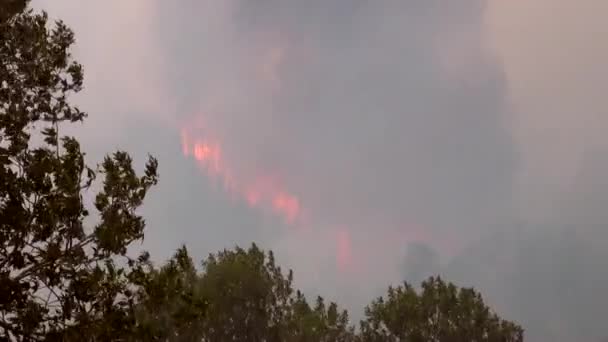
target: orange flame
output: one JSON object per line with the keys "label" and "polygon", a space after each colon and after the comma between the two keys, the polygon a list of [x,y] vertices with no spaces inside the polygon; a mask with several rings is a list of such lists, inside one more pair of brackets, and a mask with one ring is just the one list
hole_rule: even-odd
{"label": "orange flame", "polygon": [[220,142],[206,139],[198,139],[192,140],[189,133],[184,129],[182,129],[181,139],[182,143],[182,151],[185,157],[192,156],[203,170],[213,179],[219,179],[223,184],[226,191],[243,199],[250,207],[264,209],[275,213],[282,217],[287,224],[294,224],[301,216],[301,210],[300,201],[297,196],[292,194],[267,177],[258,177],[253,183],[245,183],[236,179],[228,166],[223,154]]}

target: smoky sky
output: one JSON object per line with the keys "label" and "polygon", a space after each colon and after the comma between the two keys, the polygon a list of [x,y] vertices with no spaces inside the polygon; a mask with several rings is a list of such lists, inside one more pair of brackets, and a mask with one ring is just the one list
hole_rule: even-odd
{"label": "smoky sky", "polygon": [[[225,155],[240,178],[270,174],[297,196],[309,214],[307,237],[288,228],[267,231],[245,223],[236,229],[252,236],[283,252],[289,264],[325,279],[328,287],[339,287],[344,278],[371,279],[364,288],[339,290],[358,299],[352,305],[358,308],[390,281],[399,280],[408,242],[424,241],[446,255],[455,253],[471,240],[481,227],[492,227],[511,215],[512,180],[517,158],[506,124],[510,110],[506,103],[505,79],[500,64],[492,58],[482,34],[483,1],[465,1],[456,6],[439,1],[373,2],[230,1],[222,2],[160,3],[158,31],[163,59],[172,62],[167,66],[168,96],[176,99],[177,119],[187,121],[201,116],[222,141]],[[336,251],[334,239],[340,229],[348,231],[354,274],[337,274],[332,258]],[[226,230],[215,230],[213,217],[201,218],[201,232],[185,232],[189,241],[206,240],[204,231],[214,240]],[[273,65],[274,80],[259,73],[272,49],[282,49],[281,60]],[[187,205],[202,216],[204,207]],[[300,283],[315,287],[314,283],[303,277]],[[201,181],[179,178],[200,186]],[[231,216],[241,215],[234,207]]]}
{"label": "smoky sky", "polygon": [[[171,90],[179,99],[180,115],[204,114],[223,138],[227,154],[243,173],[275,171],[324,223],[344,224],[356,230],[408,229],[407,224],[415,224],[440,234],[450,234],[495,221],[509,206],[512,174],[516,158],[509,135],[503,124],[506,113],[503,72],[485,51],[486,47],[480,33],[482,1],[468,1],[456,6],[430,1],[364,3],[271,1],[250,2],[236,1],[219,27],[203,23],[213,6],[162,4],[161,35],[173,64]],[[270,86],[251,75],[258,59],[275,46],[285,48],[285,58],[276,68],[281,82],[278,91],[269,91]],[[445,63],[455,51],[441,46],[464,46],[467,50],[466,63],[477,65],[475,69],[451,69]],[[218,105],[208,107],[201,98],[210,97],[204,89],[226,98]],[[230,56],[219,62],[209,55]]]}
{"label": "smoky sky", "polygon": [[[161,180],[143,209],[148,229],[143,246],[160,262],[184,242],[198,259],[218,249],[255,242],[276,252],[279,264],[294,268],[297,286],[341,302],[359,319],[364,305],[390,285],[405,280],[415,283],[436,272],[464,286],[475,286],[504,317],[522,323],[531,341],[595,341],[604,336],[601,310],[607,304],[600,298],[607,285],[605,209],[608,198],[606,150],[585,144],[586,124],[580,123],[571,142],[581,148],[568,149],[559,133],[553,146],[542,139],[567,117],[577,121],[560,102],[583,103],[596,114],[606,109],[565,90],[557,97],[544,96],[542,89],[552,87],[534,72],[554,59],[547,57],[525,73],[536,88],[522,88],[524,78],[517,79],[492,46],[487,21],[488,2],[479,0],[340,1],[336,0],[118,1],[76,8],[69,1],[38,1],[33,3],[64,19],[76,30],[75,54],[85,65],[85,91],[76,101],[92,115],[84,126],[76,128],[92,161],[115,148],[127,149],[141,165],[149,152],[159,158]],[[293,226],[233,198],[180,149],[180,129],[184,127],[221,141],[223,154],[234,175],[245,182],[270,177],[299,199],[306,219]],[[567,89],[597,88],[601,65],[588,58],[595,86],[571,78]],[[572,180],[550,178],[558,187],[549,193],[546,178],[564,169],[574,170]],[[544,119],[525,126],[525,140],[518,131],[522,121],[535,115]],[[547,163],[563,149],[569,163]],[[519,50],[510,54],[535,60],[535,56]],[[544,208],[543,215],[533,215],[536,207]]]}

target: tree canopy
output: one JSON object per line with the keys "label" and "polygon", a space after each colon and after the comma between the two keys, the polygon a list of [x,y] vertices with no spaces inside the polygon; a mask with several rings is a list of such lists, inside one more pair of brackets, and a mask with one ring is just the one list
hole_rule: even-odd
{"label": "tree canopy", "polygon": [[25,9],[27,4],[30,1],[22,0],[4,0],[0,2],[0,23],[8,20],[17,14],[21,13]]}
{"label": "tree canopy", "polygon": [[[108,337],[123,327],[129,303],[130,268],[119,266],[119,259],[132,266],[138,262],[125,255],[129,244],[143,237],[144,219],[136,213],[148,191],[157,181],[157,162],[151,156],[142,175],[137,175],[132,166],[131,158],[126,152],[118,151],[108,156],[96,168],[88,167],[78,141],[73,137],[60,135],[62,125],[83,121],[87,115],[69,102],[69,96],[80,91],[83,85],[83,68],[70,56],[69,49],[74,41],[74,33],[60,20],[50,27],[46,13],[35,13],[30,9],[0,21],[0,328],[0,339],[31,341],[79,335],[84,330],[90,336]],[[93,212],[100,220],[92,226],[84,223],[92,212],[84,206],[83,194],[90,190],[100,174],[99,191],[96,195]]]}
{"label": "tree canopy", "polygon": [[[292,271],[284,272],[276,263],[272,252],[263,250],[254,244],[246,250],[238,247],[209,255],[197,268],[184,245],[161,267],[154,266],[147,252],[135,257],[128,254],[128,246],[144,237],[145,220],[137,212],[149,191],[158,181],[157,160],[150,156],[142,174],[136,173],[128,152],[118,151],[106,156],[98,166],[87,166],[77,138],[60,134],[64,125],[81,122],[88,116],[69,101],[69,97],[83,88],[83,67],[72,59],[69,49],[74,42],[74,33],[62,22],[49,23],[46,13],[37,13],[25,7],[26,1],[12,0],[0,4],[0,341],[302,341],[523,341],[523,330],[515,324],[501,319],[484,304],[480,295],[472,289],[461,289],[436,277],[423,282],[420,294],[409,284],[389,289],[386,298],[381,297],[371,302],[357,331],[351,323],[347,312],[320,297],[310,304],[301,291],[294,289]],[[93,208],[86,208],[84,198],[88,194],[95,198]]]}
{"label": "tree canopy", "polygon": [[151,269],[145,285],[139,294],[138,322],[144,328],[143,332],[152,340],[187,341],[349,341],[354,339],[354,329],[350,327],[346,311],[340,311],[335,303],[326,304],[322,298],[318,297],[314,307],[310,306],[303,294],[292,287],[293,273],[284,274],[275,263],[273,253],[263,251],[254,244],[247,250],[237,247],[233,250],[225,250],[210,255],[202,264],[202,271],[197,271],[185,247],[178,250],[172,259],[159,269]]}
{"label": "tree canopy", "polygon": [[438,277],[431,277],[422,283],[420,292],[407,283],[397,287],[389,287],[386,296],[377,298],[365,309],[365,318],[360,322],[358,331],[352,326],[347,312],[339,309],[336,303],[327,304],[321,296],[311,305],[302,293],[292,288],[293,272],[284,274],[276,264],[272,252],[265,252],[254,244],[248,249],[224,250],[210,256],[202,262],[201,272],[197,270],[185,247],[178,250],[174,257],[158,270],[152,268],[138,298],[138,323],[148,340],[179,341],[355,341],[363,342],[390,341],[481,341],[518,342],[523,341],[523,329],[516,324],[502,319],[485,304],[480,294],[471,288],[461,288]]}
{"label": "tree canopy", "polygon": [[366,319],[361,322],[361,336],[366,341],[443,341],[493,341],[514,342],[523,341],[523,330],[514,323],[502,320],[485,305],[480,294],[471,288],[459,288],[453,284],[444,282],[440,277],[431,277],[423,282],[419,294],[410,284],[406,283],[397,287],[389,287],[387,296],[376,299],[365,309]]}

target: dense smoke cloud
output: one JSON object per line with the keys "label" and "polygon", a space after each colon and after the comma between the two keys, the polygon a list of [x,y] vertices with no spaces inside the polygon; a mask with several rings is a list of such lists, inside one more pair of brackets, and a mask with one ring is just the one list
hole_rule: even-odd
{"label": "dense smoke cloud", "polygon": [[[399,280],[408,243],[422,241],[437,248],[443,256],[455,253],[482,229],[493,226],[511,216],[511,188],[516,159],[508,129],[508,112],[503,71],[488,49],[482,31],[483,1],[467,1],[454,5],[439,1],[382,2],[366,3],[271,1],[229,1],[225,2],[162,3],[158,12],[162,14],[159,29],[165,60],[174,61],[167,76],[171,97],[178,99],[178,117],[188,123],[197,118],[222,142],[222,152],[234,178],[252,181],[263,175],[274,178],[298,198],[307,215],[308,237],[289,229],[258,237],[284,252],[285,257],[296,269],[337,263],[332,258],[339,254],[337,236],[347,233],[353,273],[336,275],[334,270],[323,271],[327,286],[345,277],[365,277],[369,284],[361,289],[347,289],[340,292],[358,291],[356,308],[390,281]],[[313,257],[310,249],[318,246],[327,251]]]}

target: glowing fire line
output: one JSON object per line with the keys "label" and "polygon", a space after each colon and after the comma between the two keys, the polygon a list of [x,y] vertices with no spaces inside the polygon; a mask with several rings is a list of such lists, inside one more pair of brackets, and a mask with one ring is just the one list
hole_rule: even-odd
{"label": "glowing fire line", "polygon": [[[303,219],[303,209],[299,198],[285,189],[282,185],[271,177],[265,175],[254,177],[252,181],[247,182],[237,177],[229,166],[219,140],[208,137],[202,138],[193,138],[192,130],[183,128],[181,132],[182,153],[187,157],[193,158],[210,179],[218,182],[223,185],[224,190],[233,197],[242,201],[252,208],[277,215],[283,219],[285,223],[300,227],[307,224]],[[334,242],[334,249],[336,266],[342,272],[356,272],[363,265],[367,265],[363,251],[359,250],[356,259],[353,250],[351,233],[347,227],[340,225],[329,230],[334,232],[329,235]],[[429,237],[425,235],[425,229],[418,227],[407,231],[416,232],[415,236],[398,231],[391,233],[388,241],[395,243],[402,241],[430,241]],[[354,259],[359,260],[355,264]],[[202,132],[208,131],[201,129]]]}
{"label": "glowing fire line", "polygon": [[192,156],[203,170],[213,179],[220,179],[226,191],[244,200],[250,207],[264,209],[270,208],[271,211],[279,215],[289,224],[294,224],[301,216],[301,208],[300,201],[297,197],[281,187],[269,178],[265,177],[258,177],[254,182],[245,184],[238,182],[228,166],[226,162],[219,142],[198,138],[193,140],[184,128],[181,133],[182,147],[182,151],[185,156]]}

